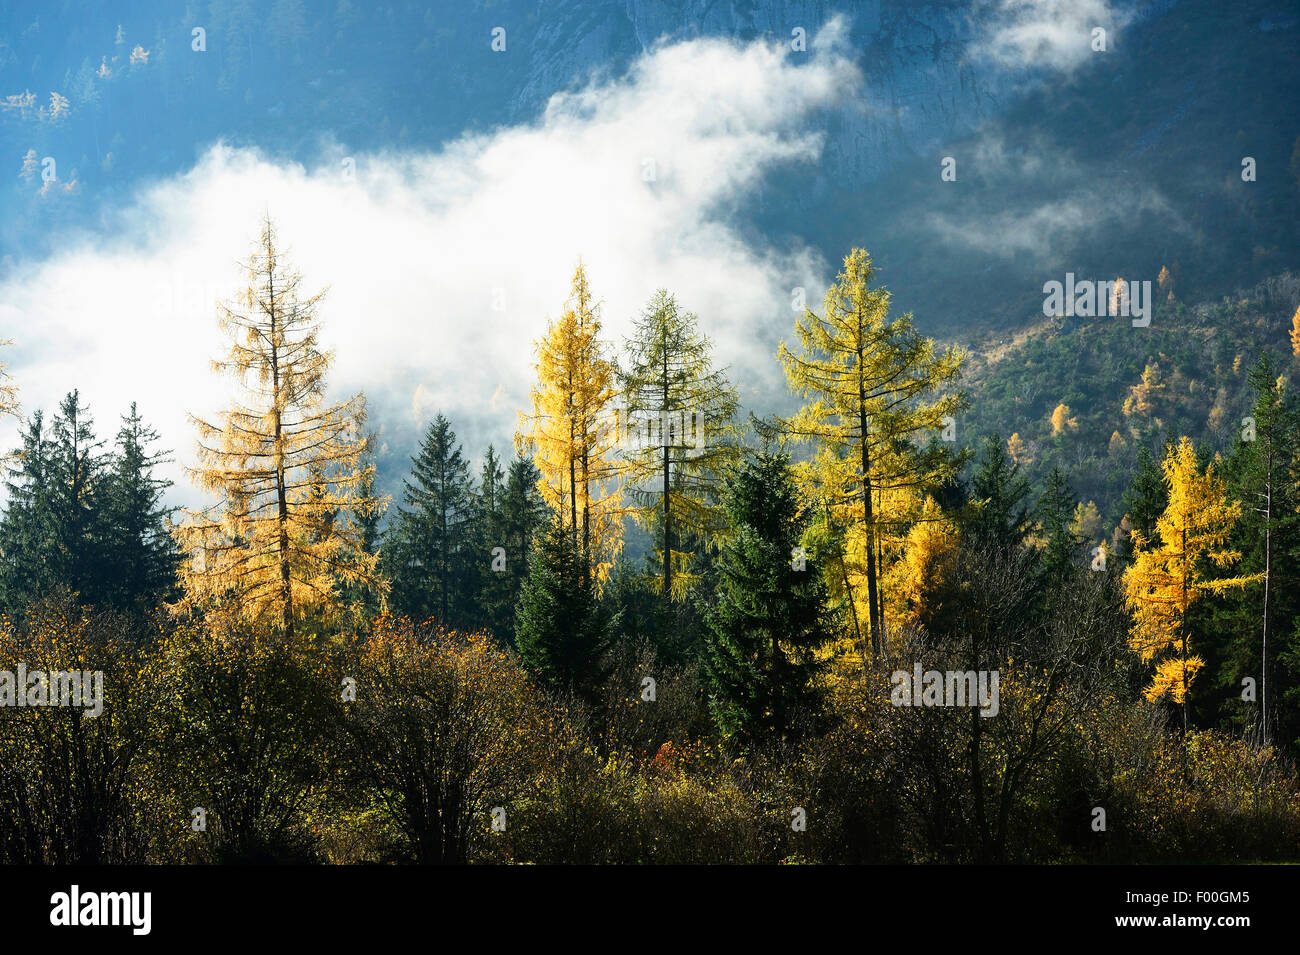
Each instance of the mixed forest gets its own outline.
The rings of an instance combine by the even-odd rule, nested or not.
[[[217,307],[229,348],[212,363],[241,393],[220,415],[194,418],[193,509],[178,508],[160,468],[173,454],[134,407],[105,430],[73,390],[51,414],[21,407],[21,379],[0,373],[0,411],[21,421],[0,516],[0,670],[102,671],[103,713],[53,706],[0,706],[0,861],[15,863],[487,863],[1220,862],[1300,861],[1300,405],[1295,396],[1300,308],[1289,348],[1218,354],[1212,334],[1199,351],[1214,440],[1189,425],[1196,387],[1136,345],[1136,329],[1100,322],[1017,344],[1028,357],[1016,379],[920,333],[877,278],[870,254],[853,248],[819,306],[799,314],[777,354],[797,410],[786,416],[743,407],[699,317],[667,289],[654,294],[621,343],[604,334],[598,280],[579,263],[557,317],[538,320],[531,400],[518,413],[513,448],[465,449],[448,417],[435,414],[391,499],[376,487],[376,438],[363,395],[330,396],[322,293],[293,267],[269,219],[246,259],[246,293]],[[998,708],[898,705],[892,674],[921,670],[998,673]],[[1185,306],[1166,271],[1155,328],[1248,308]],[[1098,377],[1116,361],[1142,362],[1141,385],[1125,391]],[[1101,434],[1106,458],[1075,452],[1083,432]],[[643,556],[623,547],[633,533],[651,541]]]

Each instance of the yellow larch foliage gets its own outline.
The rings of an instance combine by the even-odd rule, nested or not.
[[[1126,603],[1133,616],[1129,644],[1145,663],[1157,660],[1156,677],[1146,691],[1148,701],[1168,696],[1183,706],[1186,727],[1186,693],[1202,661],[1191,652],[1186,625],[1189,608],[1202,595],[1252,583],[1258,576],[1212,579],[1205,576],[1205,563],[1224,569],[1240,559],[1240,554],[1227,548],[1228,538],[1241,512],[1240,504],[1228,500],[1225,482],[1216,473],[1212,462],[1201,472],[1191,440],[1184,436],[1176,447],[1170,449],[1162,464],[1163,481],[1168,491],[1168,505],[1157,521],[1155,539],[1148,540],[1136,529],[1131,537],[1135,556],[1124,576]]]
[[[1198,656],[1194,655],[1186,658],[1178,657],[1167,657],[1158,664],[1150,686],[1143,692],[1146,699],[1151,702],[1166,697],[1179,706],[1185,704],[1186,694],[1196,674],[1204,665],[1204,661]]]
[[[1051,421],[1053,435],[1058,435],[1077,427],[1077,419],[1070,417],[1070,409],[1068,405],[1060,402],[1052,412]]]
[[[660,542],[659,590],[671,599],[682,599],[696,579],[694,546],[682,547],[684,539],[714,549],[730,531],[721,502],[721,490],[727,474],[741,457],[735,416],[739,400],[725,373],[712,365],[712,342],[698,330],[698,317],[681,307],[670,292],[658,289],[635,324],[620,377],[625,429],[636,428],[640,440],[625,442],[621,455],[622,475],[628,513]]]
[[[1117,277],[1113,282],[1111,288],[1110,299],[1108,303],[1110,315],[1115,316],[1119,315],[1128,302],[1128,289],[1127,282],[1121,277]]]
[[[592,297],[584,266],[579,262],[572,279],[571,294],[558,320],[549,323],[545,335],[535,343],[537,381],[531,392],[531,412],[520,414],[521,431],[516,435],[517,448],[531,452],[540,471],[539,489],[590,561],[598,583],[605,581],[622,544],[622,496],[617,455],[618,429],[610,425],[618,392],[616,366],[600,336],[599,306]]]
[[[1153,409],[1153,402],[1166,387],[1161,379],[1159,363],[1146,363],[1140,384],[1130,387],[1130,392],[1123,405],[1123,414],[1127,417],[1136,412],[1144,416],[1151,416]]]
[[[1007,442],[1008,455],[1015,464],[1024,467],[1032,463],[1033,457],[1027,445],[1017,432],[1011,435]]]
[[[213,362],[213,368],[234,377],[241,397],[214,422],[190,416],[199,431],[198,466],[189,470],[197,485],[219,497],[214,507],[190,512],[174,533],[189,558],[180,569],[184,593],[177,610],[199,610],[211,616],[276,622],[290,635],[296,619],[308,614],[335,614],[343,611],[343,587],[385,593],[375,555],[365,551],[361,519],[375,514],[383,504],[364,490],[370,486],[374,468],[367,463],[370,442],[364,431],[366,408],[363,393],[335,406],[324,402],[324,382],[333,354],[319,349],[317,307],[324,293],[301,295],[302,278],[277,250],[275,228],[268,217],[255,248],[245,264],[248,286],[236,300],[219,305],[219,319],[231,342],[226,359]]]
[[[0,417],[8,416],[17,417],[19,413],[18,391],[7,371],[7,364],[0,359]],[[0,339],[0,347],[12,345],[12,341]],[[1,461],[4,456],[0,456]]]
[[[935,342],[914,330],[910,313],[889,320],[890,292],[870,284],[875,272],[870,255],[863,249],[854,249],[846,258],[835,282],[826,292],[822,316],[808,308],[796,322],[797,350],[782,343],[778,353],[792,390],[808,401],[785,425],[788,438],[812,440],[831,452],[814,457],[819,467],[829,470],[818,481],[834,496],[827,502],[846,530],[859,525],[868,601],[867,629],[873,658],[882,650],[884,620],[879,561],[882,525],[889,517],[876,512],[880,505],[889,506],[891,491],[922,489],[952,472],[952,458],[921,450],[925,435],[941,431],[947,418],[964,406],[963,396],[941,390],[958,377],[964,353],[954,347],[938,352]]]
[[[924,625],[941,617],[945,609],[938,601],[941,595],[949,591],[954,572],[959,540],[959,531],[954,521],[945,515],[932,499],[926,498],[920,518],[913,524],[906,537],[903,559],[894,565],[890,582],[893,598],[891,602],[900,627]]]
[[[1070,528],[1075,535],[1089,540],[1094,539],[1101,531],[1101,515],[1094,501],[1089,500],[1085,503],[1080,501],[1076,506]]]
[[[1292,326],[1290,334],[1290,338],[1294,355],[1300,356],[1300,306],[1298,306],[1292,318]]]

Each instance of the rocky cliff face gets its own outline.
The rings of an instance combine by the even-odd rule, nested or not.
[[[790,43],[794,29],[802,27],[809,39],[836,14],[847,20],[849,43],[865,79],[864,89],[830,118],[822,173],[846,181],[869,182],[902,158],[927,153],[941,143],[964,136],[1000,113],[1018,93],[1043,80],[1047,74],[1013,70],[972,53],[1001,24],[996,4],[962,0],[863,0],[846,4],[814,0],[627,0],[622,4],[596,4],[567,0],[557,3],[534,2],[526,16],[537,30],[524,83],[512,102],[512,120],[535,115],[550,95],[597,69],[615,69],[662,40],[706,36]],[[1146,0],[1132,4],[1111,4],[1131,26],[1165,11],[1179,0]]]
[[[923,151],[955,133],[969,131],[997,109],[1000,96],[998,72],[968,60],[965,51],[973,35],[968,4],[955,2],[918,4],[899,0],[873,0],[848,4],[744,0],[628,0],[621,6],[571,2],[540,5],[535,12],[537,32],[525,83],[512,103],[516,119],[535,113],[551,94],[600,67],[625,63],[662,40],[705,36],[730,37],[742,42],[763,39],[789,45],[795,28],[802,28],[809,39],[837,13],[849,21],[849,42],[866,80],[864,91],[829,119],[824,172],[860,180],[874,178],[899,156]]]

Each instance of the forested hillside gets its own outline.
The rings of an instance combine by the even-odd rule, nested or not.
[[[1035,482],[1059,467],[1083,501],[1095,504],[1098,519],[1087,530],[1096,543],[1111,538],[1124,515],[1124,496],[1143,449],[1158,458],[1167,438],[1190,435],[1206,453],[1227,452],[1238,439],[1254,401],[1248,377],[1258,355],[1265,350],[1274,356],[1279,374],[1295,387],[1298,361],[1291,356],[1292,317],[1300,294],[1300,280],[1288,272],[1216,301],[1187,303],[1179,297],[1172,278],[1160,289],[1149,328],[1136,328],[1123,318],[1036,318],[1022,333],[988,332],[972,344],[963,383],[972,400],[958,439],[967,444],[995,431],[1015,446],[1014,457]]]

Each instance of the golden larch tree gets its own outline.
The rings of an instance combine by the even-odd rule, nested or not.
[[[0,359],[0,417],[7,416],[17,417],[19,412],[19,405],[17,388],[7,370],[7,364]],[[12,345],[12,341],[0,339],[0,347]]]
[[[20,409],[17,386],[13,382],[12,377],[8,375],[6,363],[0,359],[0,418],[7,417],[19,418]],[[8,452],[0,451],[0,465],[4,465],[13,459],[13,455]],[[0,339],[0,347],[11,345],[13,341]]]
[[[622,544],[621,495],[617,455],[618,429],[610,426],[614,402],[618,395],[617,368],[602,340],[598,303],[593,299],[584,266],[579,262],[572,279],[571,294],[558,319],[550,323],[544,336],[535,343],[537,382],[531,392],[531,412],[520,414],[521,431],[516,435],[517,449],[531,453],[541,474],[538,487],[588,561],[598,580],[605,579]]]
[[[1300,306],[1298,306],[1292,318],[1292,327],[1290,333],[1290,339],[1294,355],[1300,356]]]
[[[1069,406],[1060,402],[1053,411],[1051,417],[1052,435],[1058,435],[1077,427],[1077,419],[1071,418]]]
[[[815,440],[833,453],[816,456],[817,463],[838,473],[824,475],[819,483],[834,494],[833,507],[849,529],[860,526],[868,597],[868,620],[873,662],[883,650],[884,613],[879,587],[882,524],[896,524],[879,507],[894,491],[922,491],[952,474],[955,458],[920,442],[941,432],[946,420],[964,406],[963,396],[939,390],[958,377],[964,353],[953,347],[939,353],[933,341],[914,330],[910,312],[889,321],[890,292],[870,284],[875,272],[868,252],[855,248],[846,258],[835,283],[827,291],[821,317],[808,308],[796,324],[798,351],[781,344],[779,354],[792,390],[809,402],[785,424],[790,438]]]
[[[1150,416],[1155,408],[1154,403],[1166,387],[1162,379],[1158,362],[1146,364],[1139,384],[1131,386],[1122,408],[1123,413],[1127,418],[1135,412],[1143,416]]]
[[[1240,553],[1227,548],[1230,533],[1242,510],[1239,504],[1228,501],[1225,483],[1211,463],[1201,472],[1191,440],[1184,436],[1176,447],[1170,447],[1161,467],[1169,504],[1156,522],[1155,539],[1147,540],[1137,528],[1132,532],[1133,561],[1124,574],[1125,601],[1133,616],[1129,644],[1145,663],[1156,662],[1155,677],[1144,693],[1149,702],[1166,697],[1182,707],[1184,731],[1189,727],[1187,693],[1203,661],[1190,647],[1186,616],[1192,604],[1203,595],[1249,584],[1258,577],[1212,578],[1207,574],[1211,567],[1227,568],[1240,559]]]
[[[691,570],[695,547],[714,547],[727,530],[720,492],[726,473],[740,458],[734,419],[739,400],[724,371],[713,366],[711,341],[698,330],[698,317],[682,308],[668,291],[658,290],[636,323],[633,336],[627,341],[625,368],[620,377],[626,428],[638,433],[639,441],[623,441],[623,477],[632,516],[649,532],[661,534],[660,590],[666,607],[673,598],[681,598],[696,577]]]
[[[175,534],[189,557],[180,570],[185,594],[178,607],[254,621],[275,620],[291,635],[295,620],[310,612],[333,614],[343,609],[342,588],[384,593],[375,555],[364,548],[364,520],[378,512],[382,503],[371,494],[370,438],[364,431],[366,412],[364,393],[332,406],[325,403],[325,376],[334,356],[319,347],[317,309],[324,292],[305,296],[301,277],[278,251],[275,227],[269,217],[246,264],[248,287],[237,299],[219,305],[219,319],[230,340],[229,353],[212,366],[236,379],[240,397],[214,422],[190,416],[199,431],[198,466],[190,470],[197,485],[219,497],[214,507],[189,513]]]
[[[902,558],[891,568],[891,608],[901,627],[921,627],[929,630],[951,610],[943,601],[953,586],[959,549],[960,529],[955,521],[944,513],[932,498],[927,497],[922,505],[923,515],[912,526],[907,536]]]
[[[1026,466],[1033,462],[1033,456],[1026,443],[1017,432],[1011,435],[1007,442],[1007,449],[1008,455],[1015,464],[1022,466]]]

